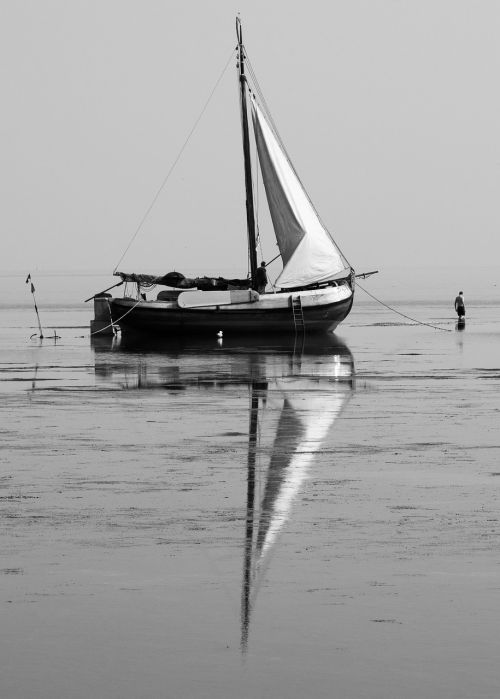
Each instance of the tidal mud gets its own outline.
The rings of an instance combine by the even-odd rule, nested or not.
[[[500,616],[499,549],[500,540],[499,331],[485,319],[460,334],[412,325],[395,323],[365,310],[355,311],[337,336],[327,340],[252,342],[229,338],[147,345],[113,339],[91,343],[75,325],[56,342],[28,343],[14,330],[1,354],[0,557],[0,695],[13,699],[107,699],[305,697],[493,699],[500,690],[497,641]]]

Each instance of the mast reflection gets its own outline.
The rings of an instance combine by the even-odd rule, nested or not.
[[[234,338],[220,342],[217,338],[199,339],[186,338],[178,342],[164,342],[153,346],[127,340],[107,339],[94,344],[96,380],[124,390],[157,389],[180,391],[192,387],[212,390],[231,385],[247,385],[249,390],[249,419],[248,434],[246,511],[243,549],[244,553],[241,598],[241,649],[244,655],[248,647],[251,616],[261,582],[280,533],[290,519],[296,499],[327,436],[355,389],[354,360],[347,346],[333,335],[311,338],[311,342],[297,342],[295,337],[271,339],[265,342]]]
[[[269,381],[265,384],[253,382],[251,388],[248,453],[247,502],[241,611],[241,647],[243,654],[247,651],[251,613],[263,575],[280,532],[290,518],[293,507],[316,456],[330,430],[354,391],[354,361],[346,346],[338,344],[332,347],[333,354],[297,354],[290,356],[290,374]],[[280,412],[272,445],[268,453],[258,445],[258,436],[268,408]],[[262,451],[263,463],[257,458]]]

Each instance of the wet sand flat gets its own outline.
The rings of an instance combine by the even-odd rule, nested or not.
[[[11,699],[290,697],[493,699],[500,691],[497,636],[500,619],[499,537],[500,533],[499,328],[487,310],[461,332],[448,322],[449,333],[399,322],[363,308],[354,312],[333,342],[247,344],[235,339],[150,348],[107,340],[94,343],[75,327],[60,332],[61,341],[29,344],[13,329],[1,353],[2,452],[0,459],[0,621],[0,694]]]

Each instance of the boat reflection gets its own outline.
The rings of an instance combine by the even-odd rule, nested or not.
[[[226,384],[251,384],[253,380],[281,378],[289,383],[307,377],[321,379],[329,377],[333,379],[352,378],[352,356],[346,345],[332,334],[298,341],[293,335],[266,339],[236,338],[182,338],[170,341],[144,342],[125,337],[105,337],[92,339],[95,361],[95,377],[99,383],[126,390],[159,388],[181,390],[194,385],[211,387]]]
[[[293,337],[249,343],[248,337],[243,340],[189,339],[152,346],[114,339],[94,344],[96,379],[125,390],[158,389],[181,391],[193,386],[201,390],[222,389],[229,385],[247,385],[249,393],[249,412],[246,509],[243,576],[241,602],[241,649],[245,654],[248,644],[251,614],[259,587],[280,533],[291,516],[294,503],[299,495],[313,463],[323,443],[353,392],[355,385],[353,356],[345,345],[334,334],[302,342]]]

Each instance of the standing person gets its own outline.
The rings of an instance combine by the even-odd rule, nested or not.
[[[460,291],[458,296],[456,297],[455,302],[455,310],[457,313],[459,321],[460,320],[465,317],[465,305],[464,300],[463,291]]]
[[[258,293],[261,294],[265,293],[265,289],[268,281],[265,262],[262,260],[260,267],[256,269],[255,278],[255,284],[257,288]]]

